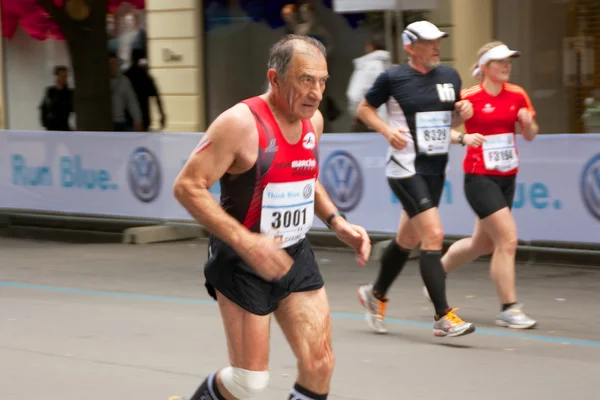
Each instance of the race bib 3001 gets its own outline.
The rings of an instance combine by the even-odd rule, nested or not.
[[[261,219],[260,225],[262,233],[277,238],[284,239],[281,247],[285,248],[297,243],[304,238],[311,227],[314,219],[314,199],[315,179],[304,180],[304,181],[284,183],[271,183],[266,186],[263,193]]]

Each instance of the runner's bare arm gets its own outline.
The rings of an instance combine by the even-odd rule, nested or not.
[[[174,183],[174,196],[194,218],[210,232],[221,239],[235,249],[240,246],[248,232],[245,227],[224,211],[218,203],[209,192],[210,187],[214,184],[227,172],[235,172],[236,162],[238,158],[255,129],[254,121],[250,112],[244,105],[236,105],[219,116],[211,125],[194,150]]]
[[[532,141],[538,133],[539,131],[539,126],[535,120],[534,120],[531,125],[525,128],[522,128],[522,134],[524,138],[528,141]]]
[[[365,229],[359,226],[351,224],[339,215],[331,220],[331,229],[335,232],[338,239],[351,247],[356,251],[357,255],[356,259],[358,264],[362,266],[368,261],[371,249],[371,245],[369,237]],[[314,204],[315,215],[325,223],[330,216],[337,211],[337,208],[330,198],[325,189],[317,178],[315,185],[315,206]],[[319,142],[323,131],[323,118],[321,113],[317,111],[311,120],[312,124],[315,129],[315,133]]]
[[[457,110],[452,111],[452,115],[451,128],[463,128],[464,121]]]
[[[325,222],[328,217],[337,211],[337,207],[333,204],[326,191],[318,179],[317,178],[315,185],[315,214],[321,221]],[[324,122],[323,116],[319,110],[317,110],[311,120],[317,138],[317,142],[319,142],[323,132]]]
[[[377,112],[378,108],[387,102],[392,94],[390,90],[392,86],[388,72],[380,73],[359,104],[355,114],[365,124],[374,130],[384,135],[389,142],[389,136],[392,136],[399,131],[399,129],[390,127],[388,123],[381,118]]]
[[[519,125],[521,129],[521,133],[524,138],[528,141],[532,141],[539,132],[539,126],[535,120],[536,112],[527,93],[521,88],[522,100],[522,104],[517,116]]]
[[[461,137],[461,135],[464,135],[464,133],[456,130],[455,129],[451,129],[451,143],[453,144],[457,144],[461,143],[459,141]]]
[[[356,251],[356,260],[359,265],[364,266],[368,260],[371,252],[371,243],[368,234],[364,228],[350,223],[340,216],[336,216],[330,222],[330,228],[336,235],[338,239],[352,248]],[[315,215],[326,223],[327,218],[337,211],[337,207],[333,203],[321,183],[317,180],[315,188]]]
[[[525,108],[521,108],[523,109],[519,110],[518,117],[522,135],[527,141],[532,141],[539,132],[539,127],[532,112]]]
[[[380,117],[377,112],[377,109],[369,104],[364,98],[359,105],[356,114],[364,123],[384,136],[391,146],[398,150],[401,150],[406,147],[408,143],[407,138],[409,131],[405,129],[391,126],[382,119]]]
[[[319,219],[325,223],[328,217],[337,211],[337,208],[330,198],[322,184],[317,179],[315,187],[315,214]]]
[[[452,128],[456,128],[461,126],[465,121],[471,118],[473,114],[473,110],[472,103],[468,100],[461,100],[456,102],[454,111],[452,114]]]
[[[482,143],[486,141],[484,136],[478,133],[469,134],[458,131],[454,129],[451,129],[451,144],[460,144],[472,147],[479,147]],[[461,141],[461,135],[462,137],[462,144]]]
[[[386,135],[390,128],[390,127],[379,115],[376,108],[372,106],[363,98],[360,103],[356,111],[356,116],[364,123],[376,131]]]

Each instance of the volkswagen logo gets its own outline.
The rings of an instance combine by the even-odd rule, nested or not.
[[[305,199],[309,199],[311,196],[313,191],[312,186],[311,184],[306,184],[303,190],[303,196]]]
[[[360,167],[356,160],[348,153],[340,150],[332,153],[326,160],[322,169],[321,176],[322,174],[321,182],[332,200],[338,209],[345,212],[353,210],[359,203],[362,197],[363,189],[363,179]]]
[[[600,220],[600,152],[587,163],[583,170],[581,178],[581,192],[583,200],[589,212],[599,220]]]
[[[148,149],[144,147],[138,147],[132,154],[130,158],[127,170],[127,177],[130,189],[136,198],[142,202],[149,203],[155,200],[160,193],[162,181],[161,168],[157,157]]]
[[[450,124],[451,120],[450,118],[451,112],[447,112],[449,113],[444,113],[443,118],[443,123],[446,124]]]

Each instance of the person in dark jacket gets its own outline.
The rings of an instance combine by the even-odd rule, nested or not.
[[[143,52],[134,49],[131,56],[132,62],[131,67],[124,73],[129,79],[135,92],[142,114],[143,130],[148,132],[151,124],[150,107],[150,98],[155,97],[159,111],[161,115],[161,129],[164,129],[166,122],[166,118],[159,92],[152,77],[149,73],[147,67],[147,62],[143,57]]]
[[[41,125],[48,130],[55,131],[70,131],[69,120],[70,115],[73,111],[73,90],[68,87],[68,70],[66,66],[57,66],[54,68],[55,84],[46,88],[44,96],[39,107],[40,113]]]

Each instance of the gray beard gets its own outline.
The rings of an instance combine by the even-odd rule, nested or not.
[[[429,63],[425,63],[424,66],[429,69],[432,70],[438,67],[441,63],[439,62],[434,63],[432,62],[427,62]]]

